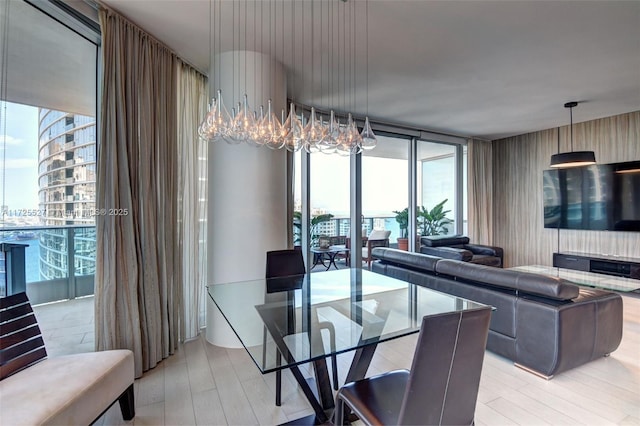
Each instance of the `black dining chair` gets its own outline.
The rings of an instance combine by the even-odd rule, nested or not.
[[[306,272],[302,251],[298,249],[286,249],[286,250],[267,251],[266,262],[266,272],[265,276],[267,279],[297,275],[304,275]]]
[[[345,414],[349,408],[365,425],[469,425],[473,422],[491,312],[491,307],[424,317],[410,371],[398,370],[346,384],[337,392],[334,424],[342,426]]]
[[[301,249],[286,249],[267,252],[266,263],[267,292],[276,291],[280,291],[295,290],[300,288],[298,280],[274,280],[277,278],[290,277],[298,275],[304,275],[306,271]],[[332,324],[327,322],[320,322],[318,326],[329,330],[331,351],[335,352],[335,331]],[[276,406],[281,406],[281,389],[282,373],[279,369],[276,373]],[[331,354],[332,366],[333,386],[336,391],[338,387],[337,357]],[[277,355],[277,365],[280,365],[282,354],[278,350]],[[266,344],[266,328],[263,339]],[[263,353],[263,364],[265,360],[266,353]],[[293,321],[293,315],[290,315],[289,321]]]

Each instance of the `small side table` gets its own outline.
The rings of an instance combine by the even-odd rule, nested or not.
[[[314,261],[313,265],[310,269],[314,269],[316,265],[321,265],[325,267],[328,271],[333,264],[335,269],[339,269],[338,268],[335,262],[335,258],[339,253],[348,251],[346,247],[333,246],[325,249],[317,247],[312,247],[310,252],[314,253]],[[325,263],[325,260],[328,260],[328,264]]]

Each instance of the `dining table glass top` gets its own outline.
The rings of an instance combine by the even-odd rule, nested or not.
[[[439,292],[370,271],[354,268],[280,278],[265,279],[208,285],[208,294],[227,321],[261,372],[265,373],[323,358],[418,332],[423,316],[485,308],[486,306],[466,299]]]

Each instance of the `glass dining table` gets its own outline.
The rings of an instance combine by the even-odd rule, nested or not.
[[[326,423],[330,417],[335,406],[326,360],[330,355],[356,351],[346,378],[346,382],[364,378],[378,344],[418,332],[424,316],[451,312],[486,308],[482,304],[429,289],[370,271],[354,268],[280,278],[264,279],[208,285],[208,294],[229,324],[259,370],[264,374],[289,368],[315,413],[315,423]],[[299,370],[299,365],[312,362],[315,379],[307,380]]]

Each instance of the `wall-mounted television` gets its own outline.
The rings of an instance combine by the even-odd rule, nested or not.
[[[640,161],[597,165],[572,168],[547,170],[543,171],[544,226],[550,228],[640,232]]]

